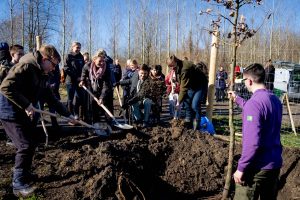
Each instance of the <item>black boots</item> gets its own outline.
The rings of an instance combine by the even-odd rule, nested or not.
[[[26,197],[31,196],[34,192],[36,188],[36,187],[31,185],[30,180],[31,178],[30,173],[23,169],[15,169],[13,175],[13,192],[15,196],[20,197]]]

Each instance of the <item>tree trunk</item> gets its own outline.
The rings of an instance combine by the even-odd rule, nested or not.
[[[23,48],[25,44],[25,26],[24,11],[24,0],[21,0],[22,6],[22,44]]]
[[[228,198],[230,186],[231,184],[233,168],[233,163],[235,144],[235,133],[233,121],[234,119],[233,106],[233,101],[231,98],[229,101],[229,120],[230,136],[229,153],[228,160],[227,173],[225,181],[225,185],[223,191],[222,199],[224,200]],[[230,90],[233,91],[234,89],[234,69],[236,65],[236,57],[238,44],[237,37],[237,27],[239,12],[239,6],[240,0],[236,0],[235,8],[234,21],[233,29],[234,35],[234,42],[233,53],[233,60],[232,64],[230,68]]]
[[[130,35],[130,24],[131,26],[130,21],[130,4],[129,2],[128,16],[128,55],[127,56],[129,60],[131,56],[130,42],[130,38],[131,40]]]
[[[65,1],[67,0],[63,0],[63,38],[62,53],[62,59],[63,63],[65,59],[65,55],[66,41],[66,8]]]
[[[11,20],[10,24],[11,34],[11,45],[15,44],[14,43],[14,33],[13,22],[14,24],[13,15],[13,2],[14,1],[10,0],[10,16]]]
[[[92,49],[92,0],[89,0],[88,3],[89,3],[88,7],[89,13],[89,55],[91,55]]]

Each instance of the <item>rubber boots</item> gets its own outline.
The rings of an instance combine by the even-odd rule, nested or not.
[[[14,170],[13,179],[13,192],[15,196],[20,197],[26,197],[31,196],[34,192],[36,188],[30,184],[30,179],[28,175],[24,169],[16,169]]]
[[[193,121],[193,130],[199,130],[200,128],[200,120],[197,120],[196,117]]]

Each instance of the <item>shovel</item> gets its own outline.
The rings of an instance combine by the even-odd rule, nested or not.
[[[127,123],[126,115],[125,110],[121,107],[123,107],[120,95],[118,88],[116,86],[117,97],[118,95],[119,104],[121,108],[121,110],[124,120],[125,123]]]
[[[49,138],[47,129],[45,124],[44,117],[41,113],[40,115],[41,123],[42,123],[42,127],[44,131],[46,138],[45,146],[48,146],[48,138]],[[41,109],[40,102],[36,103],[38,104],[38,108]]]
[[[96,101],[99,106],[103,108],[106,113],[111,117],[114,122],[114,126],[115,126],[122,129],[131,129],[134,127],[128,124],[120,124],[113,115],[104,105],[100,103],[98,99],[94,96],[92,92],[89,90],[83,85],[82,87],[87,91],[89,95],[91,95],[92,98]]]
[[[57,114],[42,110],[38,109],[34,109],[34,111],[38,113],[53,116],[51,117],[61,118],[68,121],[72,120],[79,124],[84,126],[88,128],[94,129],[97,135],[102,136],[107,136],[107,134],[104,130],[99,127],[96,127],[85,122],[80,120],[77,120],[62,116]]]

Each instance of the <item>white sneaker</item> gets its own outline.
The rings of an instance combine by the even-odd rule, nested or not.
[[[79,118],[78,114],[77,116],[76,114],[74,117],[75,120],[78,120]]]

